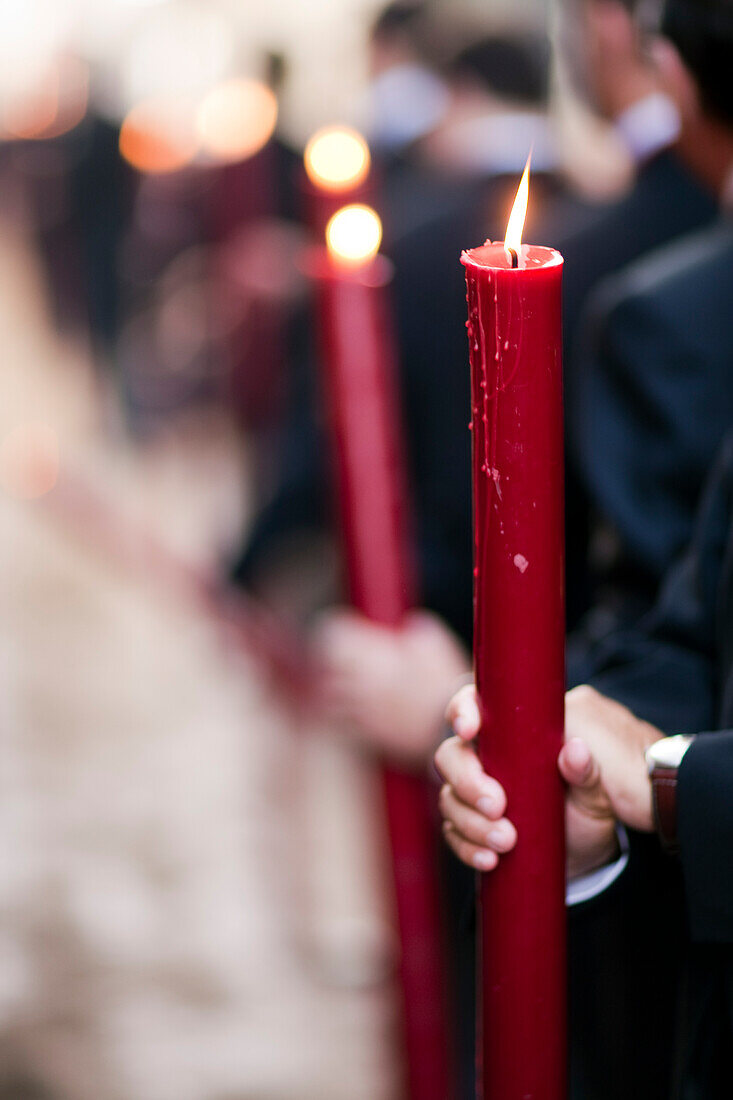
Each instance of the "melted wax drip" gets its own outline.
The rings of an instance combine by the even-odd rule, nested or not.
[[[512,313],[517,306],[522,317],[520,287],[512,285],[509,294],[505,324],[500,324],[498,305],[498,278],[490,270],[486,275],[489,286],[493,285],[493,306],[490,317],[485,317],[477,282],[470,283],[467,293],[469,318],[466,324],[475,383],[473,389],[472,418],[468,429],[474,431],[474,445],[478,470],[493,481],[495,492],[487,501],[483,516],[477,515],[474,529],[475,559],[474,578],[479,575],[478,553],[480,544],[479,529],[483,526],[482,537],[487,546],[492,510],[498,510],[502,499],[501,473],[497,465],[499,413],[499,395],[505,392],[515,377],[519,366],[523,333],[520,326],[518,343],[511,364],[507,353],[511,342],[503,336],[503,330],[511,331]],[[522,573],[527,567],[526,558],[517,554],[513,562]],[[487,337],[487,328],[491,333],[491,345]],[[500,534],[505,535],[503,524],[500,524]]]

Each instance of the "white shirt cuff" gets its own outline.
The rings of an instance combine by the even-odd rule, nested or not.
[[[650,94],[637,101],[621,113],[615,120],[615,127],[636,163],[646,160],[671,144],[679,137],[681,125],[679,111],[670,97],[659,92]]]
[[[586,875],[580,876],[568,882],[566,886],[566,906],[572,906],[593,899],[609,888],[623,872],[628,862],[629,854],[629,845],[627,833],[623,826],[618,825],[616,830],[621,854],[615,861]]]

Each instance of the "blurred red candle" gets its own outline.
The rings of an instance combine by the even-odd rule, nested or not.
[[[466,270],[472,399],[474,511],[474,662],[483,721],[478,750],[484,768],[506,787],[509,817],[519,829],[516,849],[480,880],[480,950],[478,1048],[479,1096],[491,1100],[566,1100],[566,1013],[564,795],[557,764],[564,724],[564,559],[561,304],[562,256],[550,248],[520,244],[528,187],[528,166],[520,185],[505,244],[491,242],[462,254]]]
[[[392,267],[378,252],[381,234],[378,217],[367,207],[350,205],[333,217],[327,229],[328,248],[313,259],[309,269],[317,284],[324,390],[332,441],[349,599],[352,605],[373,621],[397,629],[416,598],[415,568],[411,546],[397,391],[396,363],[386,296]],[[434,792],[422,776],[400,772],[390,766],[383,769],[387,819],[393,865],[395,906],[400,937],[400,964],[407,1088],[409,1100],[448,1100],[454,1094],[449,1069],[445,979],[436,858],[437,835]]]

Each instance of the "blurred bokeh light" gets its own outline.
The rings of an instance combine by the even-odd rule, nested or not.
[[[119,141],[120,152],[127,162],[140,171],[153,174],[174,172],[191,163],[196,155],[199,145],[195,127],[194,112],[190,105],[171,98],[159,98],[143,101],[129,111],[121,125]]]
[[[67,55],[54,58],[32,86],[26,88],[7,100],[0,118],[0,133],[7,137],[21,139],[33,139],[58,137],[72,129],[81,122],[87,111],[89,92],[89,76],[88,65],[80,58]]]
[[[202,150],[210,156],[221,161],[237,161],[253,155],[265,146],[273,134],[277,120],[278,108],[276,97],[268,87],[258,81],[243,79],[232,79],[216,87],[205,96],[197,111],[196,126]]]
[[[59,443],[57,434],[53,428],[41,423],[26,423],[18,426],[6,434],[0,445],[0,484],[10,496],[20,499],[35,499],[43,496],[52,490],[56,484],[59,472]]]
[[[337,192],[356,187],[366,179],[370,169],[370,152],[366,141],[360,133],[351,127],[343,126],[331,126],[317,131],[308,141],[304,155],[304,161],[307,174],[312,183],[327,190]]]
[[[362,204],[350,204],[335,213],[329,221],[326,230],[327,247],[332,258],[345,266],[358,266],[368,262],[377,255],[382,240],[382,226],[380,218],[372,208]]]

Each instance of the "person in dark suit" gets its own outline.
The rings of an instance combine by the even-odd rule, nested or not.
[[[369,83],[365,92],[361,113],[364,117],[366,134],[372,151],[382,163],[410,154],[409,149],[434,127],[445,111],[449,94],[434,64],[432,5],[424,0],[391,0],[377,14],[369,30],[368,43]]]
[[[586,486],[605,516],[601,531],[608,559],[604,586],[592,618],[570,638],[569,683],[588,680],[602,661],[605,637],[649,606],[666,568],[691,534],[695,503],[708,466],[725,430],[733,421],[733,395],[730,383],[733,348],[728,320],[733,301],[733,229],[725,219],[643,259],[600,290],[592,302],[577,351],[578,387],[568,404],[569,434]],[[677,1022],[680,977],[675,964],[685,937],[679,873],[659,858],[658,846],[642,836],[635,845],[624,881],[605,901],[572,911],[570,950],[573,1097],[612,1100],[621,1095],[648,1100],[668,1100],[676,1065],[670,1039]],[[724,78],[733,36],[731,20],[714,0],[670,0],[665,15],[665,29],[680,55],[666,59],[683,79],[699,79],[697,96],[704,108],[685,124],[700,175],[713,192],[723,197],[733,164],[731,102]],[[682,728],[680,707],[673,707],[657,724],[672,731]],[[657,660],[647,652],[648,666],[634,664],[628,675],[653,675]],[[695,684],[681,677],[678,686],[695,699]],[[681,692],[670,693],[664,684],[659,696],[678,704]],[[660,970],[659,956],[672,961]]]
[[[603,978],[605,961],[620,973],[632,962],[647,959],[649,984],[641,1011],[654,1014],[660,986],[669,1002],[663,1016],[654,1018],[667,1054],[656,1063],[654,1081],[645,1080],[638,1046],[620,1043],[600,1062],[582,1065],[582,1084],[576,1095],[701,1100],[725,1100],[733,1092],[733,858],[733,458],[733,433],[724,442],[704,490],[692,543],[667,574],[654,610],[634,628],[606,638],[591,684],[569,691],[566,701],[566,739],[558,763],[568,788],[568,902],[613,907],[642,867],[651,867],[664,892],[636,928],[636,954],[607,958],[602,951],[587,963]],[[479,716],[472,687],[456,696],[450,711],[456,735],[443,743],[435,757],[445,783],[440,796],[448,841],[462,860],[472,866],[491,867],[517,843],[516,831],[504,815],[507,803],[503,790],[491,787],[494,804],[490,814],[477,808],[488,781],[468,744],[479,729]],[[490,821],[497,836],[491,847],[485,845]],[[624,1006],[636,1022],[641,1016],[628,1001]],[[594,1023],[604,1030],[607,1017],[597,1014]]]
[[[596,558],[592,608],[568,639],[568,683],[579,684],[593,676],[606,636],[635,621],[651,604],[665,571],[691,534],[695,505],[706,471],[722,435],[733,420],[733,345],[728,318],[733,302],[733,228],[723,215],[716,223],[646,257],[605,283],[591,299],[574,351],[566,403],[571,462],[593,504]],[[674,965],[659,973],[655,950],[674,960],[684,937],[679,878],[659,857],[656,848],[640,840],[622,887],[600,905],[585,906],[571,912],[571,990],[574,1096],[613,1100],[619,1095],[666,1099],[674,1063],[668,1037],[675,1025],[677,976]],[[733,162],[733,105],[725,74],[733,48],[733,25],[729,7],[714,0],[669,0],[663,19],[668,44],[658,46],[659,63],[680,104],[686,104],[678,146],[712,195],[724,200]]]
[[[660,67],[680,104],[689,103],[680,116],[680,141],[701,182],[673,188],[663,233],[673,233],[671,210],[679,202],[679,226],[684,229],[692,192],[700,198],[694,221],[718,215],[708,231],[628,267],[600,288],[587,307],[581,334],[569,342],[567,413],[571,482],[567,493],[572,534],[575,481],[600,517],[597,542],[615,546],[613,567],[605,570],[603,600],[597,591],[593,618],[573,637],[572,654],[577,661],[599,633],[651,604],[665,568],[689,535],[696,496],[710,459],[733,410],[733,390],[728,383],[733,347],[727,322],[731,236],[720,217],[720,200],[733,156],[732,131],[723,87],[719,103],[705,89],[717,80],[713,64],[689,51],[689,21],[668,17],[665,28],[670,36]],[[435,221],[428,246],[419,232],[401,243],[395,292],[404,361],[405,406],[413,442],[413,482],[417,493],[425,602],[465,640],[471,637],[471,572],[469,440],[464,424],[468,398],[462,330],[466,310],[459,274],[453,284],[444,274],[460,241],[477,238],[477,214],[469,209]],[[358,669],[359,624],[352,620],[327,639],[336,664]],[[363,664],[351,702],[341,700],[343,712],[373,736],[380,735],[360,701],[379,693],[378,682],[363,690],[369,666]],[[566,277],[572,281],[574,260],[561,235],[529,221],[527,238],[553,240],[566,255]],[[630,199],[624,207],[633,227],[652,198],[651,191],[637,209]],[[392,648],[395,665],[398,644],[371,631],[367,644]],[[616,207],[607,224],[613,238],[624,238]],[[707,10],[702,0],[691,0],[693,20]],[[721,33],[716,23],[707,33],[712,50]],[[573,589],[573,539],[569,538],[570,585]],[[632,256],[636,241],[611,249],[617,258],[621,246]],[[424,745],[434,733],[435,724],[426,728]],[[570,607],[569,626],[577,617]]]
[[[653,66],[643,48],[631,5],[621,0],[581,0],[593,86],[589,94],[607,116],[614,116],[639,160],[637,182],[627,196],[592,217],[573,217],[560,198],[551,173],[534,175],[526,238],[554,243],[565,255],[564,285],[568,429],[568,626],[574,627],[588,607],[597,580],[586,572],[590,526],[589,500],[597,510],[596,481],[587,478],[578,437],[593,438],[584,428],[588,403],[604,431],[629,436],[638,419],[631,391],[623,408],[605,407],[598,388],[589,394],[588,373],[601,380],[615,369],[607,354],[610,333],[617,321],[609,307],[612,294],[635,296],[634,276],[617,273],[643,252],[717,219],[723,179],[700,163],[700,133],[708,128],[710,112],[690,111],[690,80],[698,80],[698,71],[683,75],[678,64],[670,64],[670,49],[657,46],[664,59]],[[462,332],[465,309],[460,271],[450,276],[451,259],[465,241],[501,235],[512,195],[504,177],[492,177],[489,201],[454,209],[403,238],[395,250],[397,269],[395,291],[410,438],[416,440],[412,473],[417,492],[425,603],[466,641],[471,631],[470,506],[468,468],[469,441],[464,425],[468,385]],[[691,435],[682,431],[667,455],[670,466],[677,460],[690,472],[681,511],[687,518],[675,541],[671,540],[660,569],[645,575],[639,594],[648,603],[653,600],[662,570],[689,531],[690,503],[720,432],[713,430],[700,461],[685,450]],[[653,403],[652,419],[668,417],[666,406],[679,407],[682,390],[671,371],[649,380],[647,400]],[[596,341],[588,339],[588,324],[578,321],[602,275],[617,272],[615,292],[605,291],[593,304]],[[642,457],[643,442],[633,452],[640,469],[626,465],[623,478],[611,472],[621,502],[627,485],[631,500],[637,473],[651,482]],[[699,403],[717,405],[716,378],[688,374],[684,385],[692,385]],[[331,641],[348,661],[359,642],[354,620]],[[468,51],[463,63],[477,65],[491,52],[477,46]],[[468,146],[488,158],[492,146],[473,140]],[[633,360],[634,373],[644,375],[646,365]],[[652,304],[649,299],[639,305],[640,313]],[[516,65],[498,68],[513,73]],[[725,350],[716,362],[723,367]]]
[[[728,318],[733,304],[733,223],[723,218],[714,225],[653,253],[626,270],[621,277],[606,282],[593,300],[579,348],[577,389],[567,405],[568,435],[576,468],[595,507],[598,543],[602,543],[603,560],[597,569],[600,580],[593,609],[570,637],[569,662],[573,681],[584,679],[583,666],[597,638],[648,610],[665,570],[689,538],[697,499],[713,454],[733,417],[733,334]],[[727,140],[733,166],[733,131]]]
[[[637,258],[716,219],[718,212],[718,195],[697,172],[689,151],[696,143],[689,135],[689,118],[683,117],[678,87],[665,78],[664,66],[654,59],[660,48],[654,21],[647,18],[648,5],[635,0],[565,0],[560,9],[563,54],[572,82],[581,97],[613,125],[633,165],[633,184],[620,198],[599,208],[596,215],[560,242],[565,260],[563,282],[563,315],[566,401],[571,405],[584,371],[584,359],[575,346],[589,298],[604,278],[618,273]],[[567,613],[569,628],[574,628],[594,601],[595,578],[588,566],[594,500],[578,470],[571,445],[566,469]],[[573,423],[569,424],[568,441],[573,444]]]
[[[689,147],[693,146],[678,84],[671,82],[658,58],[661,49],[654,24],[644,20],[646,5],[639,0],[565,0],[561,8],[565,60],[575,86],[582,98],[613,126],[633,165],[633,184],[618,200],[601,206],[595,215],[563,239],[564,271],[563,302],[566,354],[571,353],[573,340],[588,297],[601,279],[618,271],[642,255],[717,218],[719,196],[696,171]]]
[[[597,522],[605,544],[605,580],[592,611],[569,637],[568,682],[576,685],[590,678],[603,657],[605,637],[633,622],[647,609],[666,569],[690,536],[699,491],[718,443],[733,420],[733,344],[728,319],[733,303],[733,224],[723,221],[651,255],[605,286],[589,313],[583,358],[584,374],[568,413],[578,466],[603,519]],[[677,977],[673,965],[658,975],[651,944],[674,960],[683,931],[678,880],[643,840],[637,846],[624,886],[602,905],[590,905],[571,913],[571,1002],[576,1096],[611,1100],[619,1095],[665,1098],[673,1065],[668,1036],[675,1022]],[[680,711],[669,715],[670,729],[679,728]]]
[[[568,462],[572,474],[593,506],[595,539],[605,558],[592,574],[592,614],[579,631],[573,653],[579,654],[589,639],[644,610],[653,601],[662,573],[689,535],[694,502],[705,468],[727,422],[731,344],[727,321],[731,290],[728,272],[731,238],[724,211],[708,230],[650,256],[595,289],[570,349],[566,391]],[[726,77],[733,48],[733,19],[725,0],[668,0],[663,15],[662,35],[655,47],[658,69],[680,108],[680,130],[673,157],[691,171],[720,211],[729,201],[730,174],[733,169],[733,99]],[[603,461],[608,478],[595,457],[608,447],[614,462]],[[579,262],[566,247],[568,272]]]

